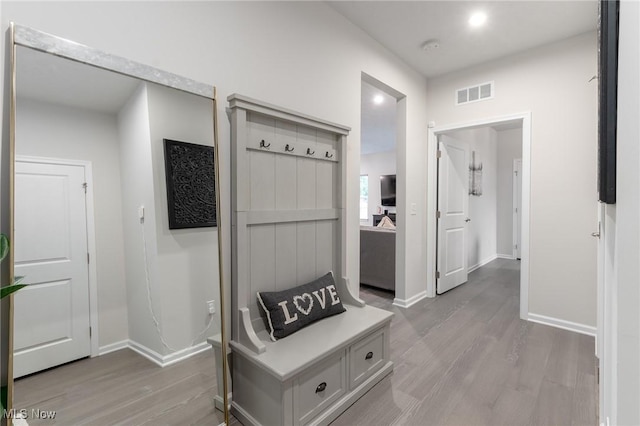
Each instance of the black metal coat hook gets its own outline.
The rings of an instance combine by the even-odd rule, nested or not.
[[[325,157],[330,159],[331,158],[332,158],[334,154],[332,154],[330,155],[328,151],[327,151],[325,155]]]
[[[289,144],[286,144],[285,149],[286,152],[293,152],[295,148],[293,147],[291,147],[291,149]]]
[[[306,154],[309,155],[314,155],[315,153],[315,151],[311,151],[310,148],[307,148]]]
[[[268,148],[272,145],[270,144],[272,143],[266,144],[264,139],[262,140],[261,140],[260,144],[260,148]]]

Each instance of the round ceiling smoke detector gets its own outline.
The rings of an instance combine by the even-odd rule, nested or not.
[[[440,46],[440,42],[436,39],[432,39],[424,42],[421,46],[422,49],[426,51],[438,49]]]

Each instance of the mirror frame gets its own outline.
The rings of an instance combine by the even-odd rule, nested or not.
[[[221,336],[222,369],[223,373],[223,389],[218,389],[222,394],[225,424],[229,425],[228,374],[227,344],[225,322],[222,224],[223,220],[220,204],[221,195],[217,108],[217,95],[215,86],[205,84],[165,71],[59,37],[11,22],[9,29],[10,57],[10,106],[9,159],[10,187],[9,191],[10,211],[10,241],[14,242],[15,188],[15,175],[16,95],[16,59],[17,47],[21,46],[144,81],[175,89],[212,100],[213,106],[214,166],[215,181],[218,248]],[[13,341],[14,307],[13,295],[9,295],[9,329],[7,379],[8,392],[6,409],[10,412],[13,407]],[[14,281],[14,250],[9,251],[9,283]],[[12,425],[12,419],[8,418],[8,424]]]

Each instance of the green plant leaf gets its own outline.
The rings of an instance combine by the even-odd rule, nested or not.
[[[0,234],[0,261],[2,260],[8,255],[10,247],[9,241],[8,237],[4,234]]]
[[[15,285],[11,285],[4,287],[0,288],[0,299],[4,298],[26,286],[25,284],[13,284]]]
[[[2,411],[3,415],[4,414],[4,410],[7,405],[8,391],[8,387],[3,385],[0,389],[0,403]]]

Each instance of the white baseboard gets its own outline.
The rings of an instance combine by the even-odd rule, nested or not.
[[[528,320],[534,322],[558,328],[582,334],[593,336],[595,337],[597,333],[596,327],[586,325],[564,320],[537,314],[529,313]]]
[[[489,263],[497,258],[497,255],[493,254],[495,255],[490,256],[487,258],[479,262],[479,263],[468,268],[468,273],[470,273],[479,268]]]
[[[129,341],[127,340],[123,340],[121,341],[109,344],[99,347],[98,354],[98,356],[100,356],[123,349],[129,347]]]
[[[138,343],[134,341],[130,340],[129,343],[129,348],[139,354],[148,359],[156,364],[161,367],[163,366],[162,360],[163,356],[147,347]]]
[[[206,341],[191,347],[166,355],[162,355],[149,348],[129,339],[127,347],[148,359],[161,367],[165,367],[176,363],[191,357],[207,350],[211,347]]]
[[[413,296],[408,299],[404,299],[394,298],[393,305],[396,306],[404,308],[408,308],[413,305],[417,303],[423,299],[427,298],[427,293],[428,292],[424,291]]]
[[[205,341],[198,344],[194,346],[172,353],[163,357],[163,367],[173,364],[191,357],[207,350],[211,350],[211,345]]]
[[[515,257],[513,255],[497,254],[496,257],[502,259],[515,260]]]

